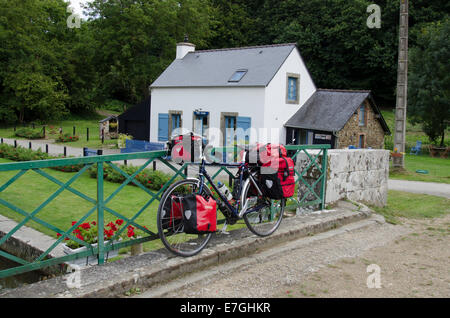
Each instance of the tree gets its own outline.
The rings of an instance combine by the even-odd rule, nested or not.
[[[67,111],[65,104],[67,97],[67,92],[59,72],[64,66],[59,39],[64,28],[62,21],[65,21],[66,10],[67,4],[62,0],[53,0],[37,1],[27,0],[16,2],[0,0],[0,37],[2,45],[0,49],[0,93],[2,98],[0,115],[2,120],[10,122],[17,120],[21,122],[27,119],[45,119],[62,117]]]
[[[210,34],[210,17],[211,9],[209,0],[168,0],[164,1],[156,0],[137,1],[131,0],[95,0],[89,4],[88,10],[90,17],[88,24],[94,38],[97,53],[93,60],[100,76],[99,90],[103,92],[105,96],[131,103],[136,103],[149,94],[148,87],[175,58],[176,44],[184,39],[185,34],[189,34],[189,39],[199,47],[205,47]]]
[[[420,123],[424,131],[433,143],[439,142],[440,146],[444,147],[445,132],[450,122],[450,17],[447,17],[441,21],[429,24],[422,28],[421,32],[417,35],[417,46],[410,50],[410,69],[408,97],[409,95],[408,115],[410,120],[413,124]]]

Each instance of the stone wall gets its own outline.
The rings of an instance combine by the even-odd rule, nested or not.
[[[333,203],[339,200],[345,199],[372,204],[378,206],[385,206],[387,202],[387,185],[389,173],[389,150],[350,149],[328,150],[328,162],[326,192],[326,204]],[[320,175],[320,173],[317,168],[313,166],[305,173],[304,178],[311,186]],[[299,154],[296,164],[296,168],[300,171],[306,167],[311,160],[304,154]],[[299,186],[299,198],[301,199],[306,190],[305,186]],[[320,193],[320,181],[316,186],[315,192]],[[321,155],[317,160],[320,167],[323,159]],[[314,200],[313,196],[309,195],[308,200]],[[312,155],[318,151],[309,151]]]
[[[366,125],[362,126],[359,126],[359,109],[349,120],[345,125],[337,134],[337,148],[340,149],[347,148],[351,145],[358,147],[360,133],[365,135],[365,148],[371,147],[373,149],[384,149],[384,141],[385,133],[371,106],[366,99],[365,103],[366,117]]]

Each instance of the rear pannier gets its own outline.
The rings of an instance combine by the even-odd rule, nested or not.
[[[182,221],[182,214],[181,197],[179,197],[172,195],[166,201],[163,208],[162,218],[162,225],[163,229],[167,229],[171,228],[176,229],[181,225]]]
[[[193,195],[188,195],[181,198],[183,219],[182,220],[184,227],[184,232],[188,234],[204,234],[214,232],[216,231],[217,223],[217,202],[211,197],[206,198],[200,195],[192,194]]]

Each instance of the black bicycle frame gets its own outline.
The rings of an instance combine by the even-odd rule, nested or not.
[[[230,167],[239,168],[239,170],[243,169],[239,175],[239,179],[240,185],[238,198],[236,202],[236,207],[240,206],[239,205],[240,197],[242,189],[242,184],[244,172],[247,170],[250,170],[245,163],[232,164],[220,163],[206,163],[203,159],[199,169],[200,182],[199,193],[202,193],[203,188],[204,184],[204,178],[206,178],[213,188],[221,200],[233,214],[237,217],[239,216],[239,212],[238,208],[233,207],[229,202],[218,189],[206,170],[204,166],[211,166]],[[245,213],[253,212],[254,210],[258,210],[258,207],[249,210]]]

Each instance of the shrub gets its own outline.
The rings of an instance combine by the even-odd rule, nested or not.
[[[35,130],[31,128],[25,127],[21,128],[18,128],[15,133],[16,136],[25,138],[30,139],[43,139],[44,137],[43,130]]]
[[[18,146],[16,149],[14,146],[6,144],[0,144],[0,157],[3,158],[15,161],[30,161],[51,159],[55,159],[62,158],[62,156],[55,157],[43,152],[39,149],[37,150],[33,150],[25,148]],[[65,172],[77,172],[82,169],[83,165],[74,165],[55,167],[51,167],[51,169],[57,170]]]
[[[170,175],[160,171],[154,171],[150,169],[144,169],[135,177],[136,181],[137,181],[147,188],[151,190],[158,191],[171,179]],[[116,183],[123,183],[126,179],[124,176],[109,166],[105,166],[103,169],[104,179],[111,182]],[[135,166],[128,166],[122,165],[118,167],[129,175],[133,174],[140,168]],[[97,167],[98,166],[94,165],[89,169],[89,173],[92,178],[97,178]],[[135,185],[131,181],[130,184]]]
[[[50,159],[49,155],[39,150],[33,150],[21,147],[20,146],[16,148],[13,146],[5,144],[0,144],[0,157],[11,160],[16,161],[26,161],[41,160]]]

